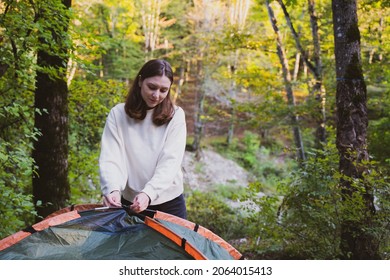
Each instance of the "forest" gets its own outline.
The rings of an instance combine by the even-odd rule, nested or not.
[[[98,165],[101,136],[107,115],[113,106],[124,101],[131,83],[140,67],[149,59],[160,58],[169,61],[176,74],[171,93],[175,103],[185,109],[187,125],[187,152],[198,160],[195,170],[202,172],[201,159],[205,150],[211,150],[238,164],[250,174],[249,184],[241,187],[235,180],[210,186],[205,191],[188,184],[185,191],[189,220],[205,226],[233,244],[248,259],[390,259],[390,56],[390,2],[384,0],[72,0],[0,0],[0,239],[40,220],[55,211],[73,204],[102,203]],[[240,202],[238,206],[232,206],[232,202]]]

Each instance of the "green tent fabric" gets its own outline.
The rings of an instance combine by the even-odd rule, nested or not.
[[[54,221],[54,225],[49,225],[53,221],[47,220],[48,225],[41,230],[39,226],[33,227],[18,233],[24,237],[10,237],[0,241],[0,259],[70,260],[81,259],[88,260],[130,259],[137,260],[165,260],[220,259],[227,260],[236,259],[241,256],[236,250],[234,255],[218,242],[202,235],[195,230],[183,225],[183,220],[179,218],[164,219],[137,215],[121,208],[101,210],[97,209],[77,211],[72,216],[69,211],[55,216],[51,219],[58,219],[62,216],[69,220],[64,222]],[[180,222],[175,223],[176,219]]]

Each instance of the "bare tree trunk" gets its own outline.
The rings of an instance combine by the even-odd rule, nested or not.
[[[366,184],[364,192],[352,185],[352,179],[361,179],[368,171],[363,162],[369,159],[367,148],[367,128],[368,124],[367,111],[367,92],[361,64],[360,45],[360,33],[358,28],[357,9],[356,0],[332,0],[334,34],[337,84],[336,100],[337,110],[337,130],[336,143],[340,155],[339,170],[347,179],[341,179],[341,185],[344,203],[351,199],[360,196],[365,204],[361,210],[362,216],[357,220],[344,217],[341,228],[341,243],[340,248],[345,259],[378,259],[378,244],[369,229],[373,222],[375,211],[371,186]]]
[[[145,38],[144,46],[145,58],[146,61],[152,58],[158,42],[160,27],[160,22],[161,4],[162,0],[150,0],[146,1],[141,1],[141,7],[142,25]]]
[[[101,64],[100,77],[108,77],[110,76],[113,63],[113,59],[115,51],[116,50],[111,47],[110,46],[101,56],[101,61],[100,59]],[[114,37],[113,30],[110,26],[109,22],[107,19],[107,7],[103,6],[104,5],[100,5],[98,6],[99,10],[99,14],[103,23],[104,27],[105,34],[107,34],[111,39]]]
[[[268,0],[265,0],[266,4],[270,21],[274,30],[276,36],[277,46],[277,50],[278,54],[282,67],[285,87],[288,103],[291,109],[291,122],[293,129],[294,141],[296,146],[298,159],[302,162],[306,159],[302,137],[301,132],[299,126],[299,121],[298,116],[294,113],[295,101],[294,95],[292,87],[292,82],[291,75],[289,69],[287,57],[284,49],[279,31],[275,17],[272,9],[270,5]]]
[[[316,131],[316,140],[318,149],[326,140],[326,93],[323,85],[321,52],[320,43],[318,20],[315,9],[315,0],[308,0],[308,3],[312,35],[314,50],[314,65],[310,62],[308,53],[305,50],[301,43],[300,38],[293,25],[289,14],[283,0],[277,0],[282,9],[287,23],[291,31],[295,41],[297,49],[301,53],[304,63],[314,76],[316,80],[312,90],[312,94],[318,102],[318,111],[315,112],[315,118],[318,124]]]
[[[301,55],[298,51],[295,56],[295,62],[293,76],[293,81],[296,81],[298,77],[299,69],[301,59]]]
[[[198,107],[196,112],[194,128],[194,139],[192,145],[192,150],[196,152],[196,157],[199,158],[200,152],[200,147],[201,141],[203,134],[204,124],[203,120],[204,114],[204,108],[205,94],[203,86],[203,68],[202,55],[198,61],[197,59],[196,72],[196,84],[195,88],[197,91],[197,99],[196,103]]]
[[[210,70],[210,66],[215,59],[214,54],[211,53],[213,48],[210,41],[215,30],[223,27],[221,15],[224,15],[225,5],[220,1],[197,0],[193,2],[194,6],[191,10],[191,14],[188,15],[192,19],[194,30],[194,44],[190,47],[195,49],[193,53],[192,52],[193,61],[196,61],[195,77],[196,81],[195,88],[197,94],[196,103],[197,110],[195,114],[194,127],[194,140],[190,149],[196,152],[197,158],[200,154],[200,145],[203,134],[205,115],[204,105],[206,96],[205,87],[206,79],[212,71]]]
[[[277,0],[283,11],[287,24],[289,27],[292,33],[293,37],[295,41],[296,47],[301,54],[303,60],[309,69],[312,73],[316,74],[317,69],[316,68],[310,61],[307,53],[301,43],[300,38],[293,25],[290,16],[284,3],[283,0]],[[270,2],[268,1],[267,1],[265,2]]]
[[[185,80],[186,65],[186,61],[184,57],[183,56],[179,70],[179,78],[177,82],[176,92],[172,98],[172,99],[175,104],[178,97],[179,97],[182,91],[182,88],[184,84]]]
[[[318,102],[320,112],[315,112],[318,125],[316,131],[316,137],[317,147],[320,148],[322,143],[326,143],[326,95],[325,88],[323,85],[323,78],[322,76],[323,68],[321,56],[321,52],[319,32],[318,21],[317,15],[315,9],[315,0],[308,0],[308,4],[309,10],[311,27],[314,49],[315,75],[316,80],[313,89],[313,94]]]
[[[383,39],[384,23],[384,17],[382,13],[379,20],[379,45],[381,46],[383,43]],[[383,53],[381,50],[378,55],[378,59],[379,61],[383,61]]]
[[[234,135],[234,130],[236,115],[235,105],[235,101],[237,96],[237,92],[236,77],[236,73],[238,62],[239,55],[239,51],[238,49],[234,51],[234,56],[232,60],[232,65],[230,65],[230,68],[231,80],[229,92],[230,104],[230,115],[231,113],[230,120],[228,129],[227,140],[227,144],[228,146],[232,143]]]
[[[38,51],[37,64],[42,67],[51,67],[57,71],[57,75],[53,76],[41,70],[37,72],[36,82],[35,101],[34,105],[37,110],[35,116],[35,127],[39,129],[41,134],[34,143],[33,157],[38,168],[36,173],[33,177],[33,193],[37,211],[39,216],[44,217],[61,208],[65,207],[70,195],[70,188],[68,180],[68,90],[66,80],[66,72],[63,66],[67,64],[67,49],[64,40],[68,22],[65,22],[60,35],[57,30],[52,29],[53,42],[62,50],[62,56],[50,54],[44,51]],[[53,11],[41,10],[42,17],[47,17],[51,15]],[[63,0],[62,2],[66,8],[71,8],[71,0]],[[66,15],[62,15],[61,19],[68,19]],[[61,11],[54,11],[60,14]]]

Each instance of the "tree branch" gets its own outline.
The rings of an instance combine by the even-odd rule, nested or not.
[[[292,33],[298,50],[301,54],[304,62],[305,62],[309,69],[316,77],[316,78],[319,77],[319,74],[316,67],[310,62],[307,56],[307,54],[302,45],[298,34],[295,29],[292,23],[291,18],[283,1],[284,0],[277,0],[282,9],[286,19],[286,21]]]

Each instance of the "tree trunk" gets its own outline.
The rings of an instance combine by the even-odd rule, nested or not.
[[[308,5],[309,9],[311,27],[314,49],[314,57],[313,57],[315,65],[315,80],[316,78],[315,84],[313,87],[313,94],[318,102],[318,106],[319,112],[315,111],[315,117],[317,122],[316,137],[315,136],[317,148],[321,148],[321,144],[326,143],[326,95],[325,88],[323,85],[323,68],[321,56],[321,51],[319,31],[317,14],[315,10],[315,0],[308,0]]]
[[[239,58],[240,53],[238,48],[235,48],[232,52],[232,58],[230,68],[231,82],[229,90],[230,106],[230,117],[226,141],[228,146],[232,144],[234,133],[236,118],[236,101],[237,95],[236,74],[238,66]],[[251,2],[250,0],[238,0],[230,3],[229,12],[230,17],[229,20],[231,25],[235,28],[236,32],[241,33],[244,31],[247,18]]]
[[[321,143],[326,142],[326,93],[323,85],[321,53],[318,20],[316,15],[315,6],[315,0],[308,0],[308,8],[309,12],[314,52],[313,61],[314,59],[314,65],[310,62],[308,53],[305,50],[301,43],[299,35],[296,31],[291,21],[291,19],[283,0],[277,0],[282,9],[287,23],[295,41],[296,47],[301,54],[304,62],[307,67],[315,77],[315,83],[313,87],[311,96],[314,96],[318,103],[317,110],[315,111],[314,118],[316,119],[317,127],[315,135],[316,135],[317,148],[321,148]]]
[[[227,140],[226,140],[228,147],[232,144],[234,136],[234,129],[236,118],[236,108],[235,110],[236,104],[237,92],[236,77],[236,73],[238,65],[239,54],[239,50],[237,49],[236,49],[233,55],[232,61],[232,65],[230,65],[230,69],[231,81],[229,90],[230,106],[230,112],[231,116],[230,117],[227,136]]]
[[[291,123],[293,127],[293,132],[295,145],[297,150],[297,155],[298,159],[302,162],[306,159],[302,137],[301,132],[299,126],[299,121],[298,116],[294,113],[295,101],[294,95],[292,87],[292,81],[291,74],[289,70],[288,62],[287,58],[282,42],[272,8],[271,7],[268,0],[266,0],[266,4],[270,21],[274,30],[276,36],[277,46],[277,52],[282,66],[284,82],[287,96],[288,104],[291,109]]]
[[[186,61],[184,57],[183,57],[181,61],[180,67],[179,70],[179,77],[177,83],[176,91],[172,99],[173,102],[176,103],[177,99],[181,94],[183,86],[185,81],[186,69]]]
[[[33,177],[33,190],[34,200],[39,217],[38,220],[45,217],[55,211],[66,206],[66,203],[70,196],[70,188],[68,180],[68,90],[66,80],[66,73],[65,69],[67,62],[67,51],[64,40],[64,34],[57,34],[58,30],[51,30],[53,37],[52,43],[59,47],[62,53],[57,55],[50,54],[43,50],[38,51],[37,60],[37,64],[41,67],[54,69],[57,75],[51,75],[42,70],[37,71],[35,97],[35,126],[41,133],[34,145],[33,156],[37,169]],[[45,18],[49,16],[52,11],[42,10],[41,15]],[[71,5],[71,0],[63,0],[62,3],[69,9]],[[67,24],[60,32],[67,32]],[[42,43],[45,40],[41,38]]]
[[[162,0],[149,0],[147,1],[141,1],[141,6],[142,26],[144,34],[145,40],[144,45],[145,61],[152,59],[157,45],[160,31],[160,19]]]
[[[337,119],[337,130],[336,143],[340,156],[339,171],[349,179],[341,179],[341,185],[344,204],[356,197],[361,197],[364,203],[364,209],[360,209],[362,214],[359,220],[349,219],[345,216],[341,226],[341,241],[340,248],[344,259],[378,259],[378,244],[368,229],[372,223],[375,212],[371,187],[366,184],[364,191],[354,187],[351,182],[352,179],[361,179],[367,171],[363,162],[369,159],[367,148],[367,128],[368,124],[367,111],[367,92],[361,64],[360,47],[360,33],[358,28],[357,9],[356,0],[332,0],[336,69],[337,87],[336,91]]]
[[[297,52],[295,56],[295,62],[293,74],[293,81],[296,82],[298,77],[299,70],[301,58],[301,56],[300,52]]]
[[[195,151],[197,159],[200,155],[200,147],[201,139],[203,135],[204,121],[203,123],[204,113],[204,108],[205,94],[203,86],[203,74],[202,76],[203,66],[201,57],[197,62],[196,69],[196,84],[195,88],[197,92],[197,99],[196,103],[198,107],[196,112],[194,128],[194,139],[192,145],[192,151]]]

